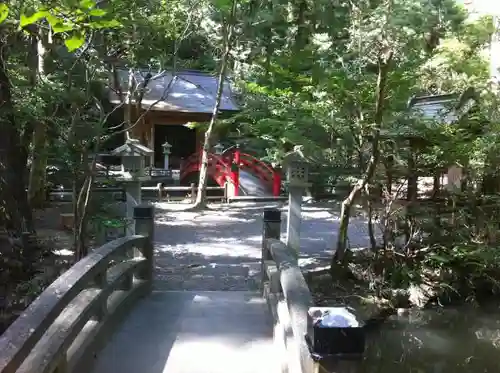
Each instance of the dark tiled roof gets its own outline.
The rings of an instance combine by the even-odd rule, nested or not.
[[[217,87],[217,77],[209,74],[195,71],[181,71],[175,75],[173,83],[173,75],[169,72],[164,72],[153,77],[147,86],[146,92],[142,102],[142,107],[146,109],[154,104],[154,110],[163,111],[172,111],[194,113],[211,113],[213,109],[215,102]],[[235,102],[234,97],[231,91],[230,83],[226,80],[224,84],[223,94],[221,106],[221,111],[235,111],[239,110]],[[119,77],[125,91],[128,80],[128,70],[119,70]],[[136,78],[138,82],[143,82],[147,72],[142,72],[136,71]],[[114,92],[110,92],[110,101],[113,103],[119,103],[119,99]]]
[[[477,101],[477,97],[473,89],[471,87],[461,94],[447,94],[427,96],[416,96],[410,99],[408,106],[411,113],[419,114],[424,120],[428,120],[450,124],[458,120],[470,110]]]

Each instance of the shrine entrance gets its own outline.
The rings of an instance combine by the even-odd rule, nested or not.
[[[197,138],[195,129],[191,129],[184,125],[167,125],[155,124],[154,133],[154,149],[155,153],[154,158],[155,167],[163,168],[164,164],[164,157],[162,145],[167,141],[172,145],[169,164],[171,169],[180,169],[181,161],[196,152],[196,144]]]

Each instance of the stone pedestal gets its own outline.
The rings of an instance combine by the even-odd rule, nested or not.
[[[289,186],[289,201],[288,210],[287,229],[286,244],[295,251],[298,255],[300,251],[300,240],[301,218],[301,212],[302,198],[304,191],[304,187],[294,186]]]
[[[135,228],[133,222],[133,213],[135,206],[140,205],[142,201],[141,200],[141,182],[137,180],[132,180],[134,181],[129,181],[125,182],[126,200],[126,211],[127,227],[126,229],[127,235],[131,235],[135,234]]]

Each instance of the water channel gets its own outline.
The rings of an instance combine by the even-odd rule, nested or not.
[[[366,355],[357,372],[412,373],[466,373],[500,372],[500,302],[480,308],[472,305],[464,305],[459,307],[434,310],[413,310],[401,313],[390,318],[376,334],[369,335],[367,341]]]

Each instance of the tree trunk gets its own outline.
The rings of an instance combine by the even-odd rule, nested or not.
[[[224,51],[221,59],[217,85],[217,91],[216,98],[210,122],[205,134],[204,142],[202,150],[202,155],[199,180],[197,194],[195,203],[193,207],[196,209],[205,207],[206,201],[206,189],[208,178],[209,157],[208,157],[211,146],[211,140],[213,131],[218,115],[221,103],[223,88],[227,65],[232,46],[232,39],[236,10],[237,0],[233,0],[232,5],[231,13],[225,27],[223,40],[224,46]]]
[[[46,183],[46,170],[48,154],[47,153],[47,127],[45,122],[40,120],[35,120],[34,126],[32,159],[30,171],[28,190],[28,196],[31,207],[38,208],[44,206],[46,195],[45,191]],[[35,90],[44,75],[44,66],[45,50],[43,43],[41,31],[36,30],[32,37],[33,39],[31,48],[33,56],[31,62],[33,65],[33,72],[32,83]]]
[[[293,3],[295,14],[295,25],[297,28],[294,41],[294,49],[296,53],[303,51],[309,40],[310,32],[307,16],[308,10],[308,5],[306,0],[299,0],[298,3],[296,2]]]
[[[76,243],[75,252],[75,261],[80,260],[88,254],[87,235],[88,209],[91,196],[93,180],[93,170],[95,166],[95,156],[90,166],[90,171],[85,180],[78,196],[77,206],[78,212],[78,218],[76,230],[75,245]]]
[[[392,52],[383,60],[379,58],[377,83],[376,92],[376,103],[374,119],[375,125],[372,142],[372,154],[369,160],[363,179],[354,186],[349,195],[342,203],[340,224],[337,242],[336,251],[332,258],[332,271],[340,264],[344,262],[347,249],[348,233],[349,222],[352,208],[354,203],[361,193],[373,178],[379,159],[379,149],[380,131],[382,126],[385,100],[385,92],[390,63],[392,59]]]
[[[265,32],[268,39],[268,43],[266,44],[265,51],[265,60],[264,64],[266,80],[269,80],[271,71],[271,64],[272,58],[274,51],[273,34],[273,23],[270,22],[268,27],[266,27]],[[269,14],[273,14],[273,2],[268,0],[267,5],[267,9]]]
[[[410,140],[409,147],[410,149],[407,162],[408,166],[407,187],[407,200],[405,232],[405,239],[408,244],[411,240],[413,235],[414,226],[415,222],[414,215],[415,206],[417,202],[418,192],[418,180],[416,152],[418,151],[417,145],[414,140]]]
[[[0,147],[0,217],[2,225],[6,228],[10,235],[21,237],[22,232],[32,232],[34,231],[31,213],[27,200],[24,183],[26,166],[27,152],[21,139],[21,132],[15,118],[11,92],[11,83],[7,72],[5,68],[6,64],[8,46],[5,40],[5,34],[1,34],[2,30],[0,30]]]
[[[373,208],[372,197],[370,193],[369,185],[367,183],[365,186],[365,190],[367,198],[368,216],[368,224],[367,222],[370,243],[371,249],[373,252],[377,251],[377,245],[375,236],[375,232],[373,220],[373,215],[374,213]]]

